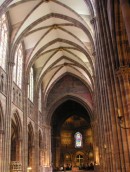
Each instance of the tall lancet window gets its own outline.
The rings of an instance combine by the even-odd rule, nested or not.
[[[76,132],[74,138],[75,136],[75,147],[77,148],[81,148],[83,145],[82,134],[80,132]]]
[[[7,20],[5,15],[3,14],[1,18],[0,19],[0,65],[5,71],[6,67],[6,62],[7,48],[7,40],[8,36],[7,31],[8,33],[7,24]]]
[[[39,110],[41,113],[42,109],[42,90],[40,85],[39,94]]]
[[[34,91],[34,72],[32,67],[31,66],[29,78],[28,92],[28,97],[33,103],[33,101],[34,93],[33,95]]]
[[[22,44],[20,43],[17,48],[15,54],[14,64],[15,63],[13,70],[13,80],[21,89],[22,83],[22,78],[23,64],[23,51]]]

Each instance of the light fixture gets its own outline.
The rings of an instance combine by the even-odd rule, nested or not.
[[[27,170],[28,171],[32,170],[32,167],[28,167]]]
[[[130,127],[124,126],[125,119],[123,115],[121,113],[120,109],[117,109],[118,113],[118,123],[120,127],[120,128],[125,129],[130,129]]]

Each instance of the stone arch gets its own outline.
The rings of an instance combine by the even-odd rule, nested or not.
[[[0,9],[0,15],[4,13],[5,12],[8,5],[12,3],[11,2],[14,0],[6,0],[1,4]],[[91,13],[91,15],[94,15],[94,10],[92,4],[90,0],[85,0],[86,4],[89,6]]]
[[[93,18],[95,14],[94,7],[94,3],[93,5],[91,0],[85,0],[87,7],[88,5],[91,13],[91,15]]]
[[[16,111],[18,110],[14,111],[12,118],[13,121],[17,124],[18,128],[17,127],[18,130],[19,138],[22,138],[22,125],[20,116],[18,111]]]
[[[52,157],[52,161],[54,165],[54,168],[60,168],[61,164],[62,166],[63,164],[66,169],[67,165],[71,166],[72,164],[72,168],[75,164],[75,153],[79,150],[81,150],[84,152],[84,160],[81,165],[83,166],[86,165],[86,158],[87,160],[86,150],[88,150],[90,141],[91,140],[87,141],[87,131],[92,128],[91,127],[90,117],[89,117],[87,108],[88,107],[84,108],[86,106],[82,106],[80,101],[76,102],[74,97],[73,99],[69,97],[67,99],[61,100],[61,105],[60,102],[58,107],[58,104],[55,111],[54,109],[53,115],[51,121],[51,129],[52,127],[51,134],[52,143],[51,146],[53,154]],[[75,133],[79,131],[82,135],[82,144],[80,148],[79,147],[75,147]],[[67,153],[71,153],[70,158],[67,159],[66,156],[68,157]],[[83,124],[79,123],[80,119],[83,119]],[[78,166],[81,164],[77,164]],[[83,107],[83,112],[82,110]],[[92,134],[91,137],[92,139]]]
[[[43,78],[47,76],[46,75],[47,73],[45,72],[50,72],[54,66],[55,64],[64,59],[67,60],[68,60],[76,65],[72,65],[72,66],[66,63],[62,64],[55,74],[52,76],[50,82],[52,82],[52,83],[49,89],[46,88],[49,86],[46,87],[45,92],[45,94],[47,94],[46,92],[50,92],[48,91],[53,87],[51,86],[55,85],[58,80],[59,80],[65,75],[69,74],[74,76],[78,78],[79,78],[79,80],[83,82],[90,91],[92,93],[94,86],[93,78],[88,69],[85,69],[83,65],[78,63],[77,61],[76,63],[76,60],[69,59],[67,56],[61,56],[60,58],[50,65],[48,69],[47,70],[43,72],[41,72],[39,79],[37,83],[37,86],[38,88],[41,83]],[[71,69],[76,70],[78,73],[79,68],[80,69],[85,71],[89,79],[90,80],[86,79],[85,80],[85,75],[81,76],[83,75],[80,73],[76,75],[72,70],[71,72],[69,68],[69,70],[65,72],[60,74],[55,81],[52,81],[53,77],[62,69],[64,68],[64,64],[65,65],[69,67],[71,67]],[[76,66],[78,69],[75,69]],[[91,70],[94,71],[94,69]],[[41,70],[43,71],[43,69]]]
[[[73,77],[77,79],[83,84],[84,84],[90,93],[91,97],[92,95],[92,90],[88,83],[82,78],[81,78],[78,76],[70,72],[66,72],[64,73],[55,80],[50,87],[46,93],[45,98],[45,105],[47,105],[47,100],[51,91],[56,84],[61,80],[63,80],[61,79],[68,75],[69,76]]]
[[[91,122],[92,120],[93,122],[94,118],[92,111],[92,107],[91,106],[87,100],[85,100],[81,97],[73,94],[66,94],[68,95],[64,95],[64,96],[59,98],[59,99],[54,102],[48,111],[47,115],[46,113],[47,124],[51,125],[49,124],[51,124],[51,119],[54,112],[57,108],[57,107],[63,103],[64,102],[68,100],[73,100],[77,102],[83,106],[89,114]]]
[[[47,47],[51,46],[56,43],[60,42],[69,44],[75,46],[73,47],[77,47],[75,48],[81,51],[79,52],[82,52],[88,59],[91,65],[93,71],[94,71],[94,67],[90,54],[82,47],[75,43],[67,40],[65,39],[57,38],[53,40],[46,44],[41,48],[40,48],[36,54],[34,54],[34,55],[31,60],[30,60],[28,65],[26,69],[26,72],[28,76],[29,74],[30,68],[32,67],[36,59],[38,59],[38,58],[42,52],[46,50]],[[40,78],[39,82],[41,82],[41,81],[45,74],[43,73]]]
[[[11,121],[11,161],[21,161],[21,153],[22,155],[21,149],[22,133],[22,126],[20,117],[18,112],[17,110],[13,113]]]
[[[92,36],[91,33],[90,33],[88,28],[83,25],[82,23],[75,19],[65,15],[57,13],[52,13],[54,14],[49,14],[44,16],[39,19],[38,19],[32,23],[24,30],[18,35],[17,34],[17,39],[15,41],[13,46],[11,55],[13,56],[15,50],[17,45],[18,45],[18,44],[30,29],[35,25],[36,25],[42,21],[44,21],[48,20],[48,19],[53,17],[62,19],[66,18],[65,19],[71,22],[77,27],[82,28],[85,33],[87,33],[88,36],[94,48],[94,41]],[[31,62],[32,63],[31,61],[30,63],[28,66],[30,69],[30,65],[32,66]],[[35,59],[36,57],[38,55],[35,55]],[[39,55],[39,52],[38,53]],[[27,70],[28,72],[28,69]]]
[[[78,163],[84,163],[82,162],[77,162],[78,156],[82,156],[82,160],[86,159],[85,158],[85,152],[81,151],[78,150],[77,152],[76,150],[72,157],[73,158],[73,162],[74,162],[73,166],[79,166],[82,165]]]

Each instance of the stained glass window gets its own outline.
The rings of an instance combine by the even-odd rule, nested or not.
[[[7,20],[5,15],[1,15],[3,16],[0,18],[0,65],[5,71],[6,66],[6,62],[7,48]]]
[[[19,44],[15,53],[15,57],[14,62],[15,64],[13,70],[13,80],[21,89],[22,83],[22,77],[23,63],[23,51],[22,44]]]
[[[34,88],[34,74],[33,69],[31,66],[29,79],[28,92],[28,97],[33,103],[33,98],[34,94],[33,96]]]
[[[76,132],[75,135],[75,147],[78,148],[82,147],[83,146],[82,135],[80,132]]]

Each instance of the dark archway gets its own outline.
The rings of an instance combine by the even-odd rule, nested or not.
[[[92,134],[91,123],[89,115],[86,109],[79,103],[73,100],[67,100],[58,107],[54,112],[52,116],[51,124],[52,128],[52,159],[53,169],[55,170],[59,170],[61,166],[62,167],[64,167],[67,171],[67,169],[71,169],[75,166],[77,166],[77,168],[86,168],[89,163],[94,162],[93,155],[93,145]],[[75,145],[75,140],[74,136],[77,131],[78,133],[78,131],[82,134],[83,138],[83,143],[81,147],[76,148]],[[78,151],[83,152],[84,156],[85,154],[83,163],[80,163],[76,162],[76,156]],[[91,130],[91,139],[87,138],[87,134],[85,133],[89,132],[89,134]],[[91,156],[90,158],[90,154],[91,152]]]
[[[17,111],[13,114],[13,115],[11,123],[11,161],[14,161],[21,162],[22,154],[21,149],[21,145],[22,139],[21,141],[22,135],[21,136],[22,132],[22,129],[21,120]]]
[[[28,167],[31,167],[33,171],[34,169],[33,165],[34,167],[34,132],[33,127],[31,123],[31,121],[28,125]]]

